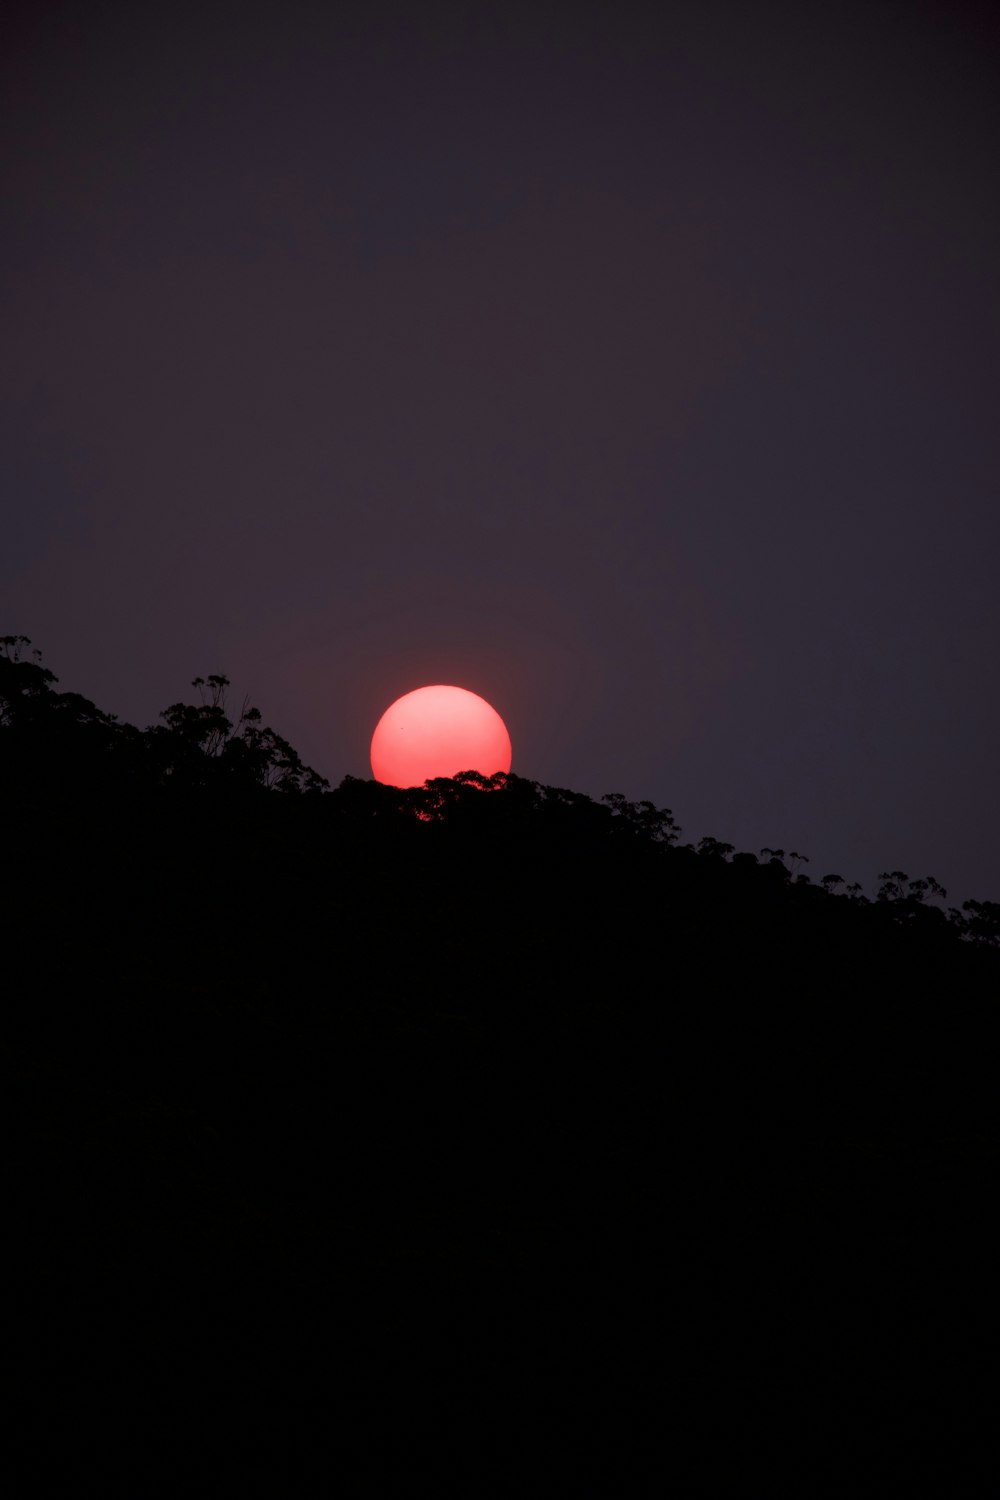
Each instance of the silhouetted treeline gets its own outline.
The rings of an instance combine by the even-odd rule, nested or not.
[[[443,842],[487,840],[490,863],[545,858],[607,858],[685,885],[689,896],[744,905],[782,903],[804,921],[837,921],[868,932],[904,929],[912,939],[934,944],[956,937],[974,946],[1000,947],[1000,903],[971,900],[945,911],[937,902],[948,894],[932,876],[912,879],[900,870],[882,873],[873,901],[860,886],[829,873],[816,886],[801,868],[806,856],[764,847],[757,856],[710,837],[683,846],[672,811],[610,793],[602,801],[512,775],[485,779],[473,771],[405,791],[347,776],[336,789],[307,765],[285,739],[263,723],[260,711],[244,700],[234,722],[227,703],[228,679],[220,674],[193,680],[200,702],[171,704],[157,723],[142,731],[119,721],[79,694],[55,691],[55,679],[25,637],[0,637],[0,768],[24,799],[61,802],[83,792],[90,800],[169,797],[170,817],[208,794],[216,799],[254,796],[266,791],[308,797],[318,836],[377,841],[380,850],[434,848]],[[847,917],[845,905],[870,909],[864,917]]]
[[[69,1444],[79,1492],[120,1480],[145,1493],[152,1461],[190,1485],[259,1479],[292,1494],[360,1474],[371,1491],[514,1494],[525,1487],[616,1494],[881,1493],[939,1471],[957,1494],[975,1483],[992,1447],[992,1407],[976,1373],[995,1280],[985,1225],[996,1179],[997,906],[984,901],[948,911],[936,881],[887,870],[870,896],[833,875],[813,882],[794,851],[738,852],[715,838],[687,845],[669,809],[472,772],[406,792],[349,776],[332,788],[246,703],[231,711],[221,675],[140,731],[58,685],[21,637],[0,652],[0,770],[5,848],[3,985],[26,1101],[16,1121],[26,1200],[18,1214],[41,1403],[29,1438],[40,1489]]]

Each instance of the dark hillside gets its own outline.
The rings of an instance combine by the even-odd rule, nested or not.
[[[611,797],[602,802],[519,778],[462,777],[408,793],[349,778],[331,790],[250,709],[233,727],[222,679],[209,679],[200,705],[173,705],[157,729],[135,730],[57,688],[20,642],[9,642],[0,677],[0,767],[7,844],[3,986],[22,1096],[16,1113],[19,1281],[29,1318],[26,1437],[39,1493],[69,1466],[74,1490],[263,1486],[292,1494],[343,1484],[375,1492],[686,1494],[882,1494],[931,1474],[952,1493],[981,1493],[996,1425],[978,1361],[995,1333],[990,1210],[996,1184],[997,914],[987,902],[948,914],[918,882],[889,876],[872,899],[800,878],[790,857],[685,845],[668,811]]]

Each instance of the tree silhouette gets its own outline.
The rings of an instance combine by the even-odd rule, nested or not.
[[[681,831],[669,808],[658,808],[649,800],[634,802],[628,800],[620,793],[605,794],[602,799],[612,810],[615,820],[615,827],[654,841],[670,844],[676,843]]]
[[[222,674],[211,674],[206,678],[196,677],[191,685],[199,690],[199,703],[176,702],[160,713],[164,724],[152,726],[145,732],[151,759],[161,780],[190,786],[224,785],[232,789],[260,789],[299,794],[324,790],[330,783],[302,761],[288,741],[262,722],[261,712],[244,698],[235,722],[230,718],[228,703],[229,678]]]
[[[57,680],[55,674],[41,665],[41,651],[31,649],[30,639],[23,635],[0,636],[0,727],[9,728],[35,715],[40,705],[52,696],[51,684]],[[25,657],[25,651],[30,651],[30,660]]]
[[[1000,902],[969,900],[963,902],[961,915],[957,914],[962,935],[972,943],[987,948],[1000,948]]]
[[[734,853],[734,846],[711,836],[705,836],[698,841],[697,849],[700,854],[711,859],[725,860]]]
[[[501,1449],[513,1420],[536,1434],[555,1426],[561,1453],[606,1435],[610,1494],[642,1488],[648,1475],[624,1470],[644,1402],[658,1444],[664,1419],[658,1369],[673,1360],[680,1429],[696,1433],[696,1493],[729,1495],[746,1489],[745,1453],[758,1451],[769,1482],[787,1458],[799,1492],[857,1432],[890,1429],[892,1474],[917,1438],[912,1413],[947,1414],[959,1453],[979,1440],[967,1329],[979,1329],[994,1271],[981,1228],[992,1190],[1000,979],[1000,904],[975,900],[945,915],[939,882],[886,870],[874,901],[833,872],[815,884],[791,874],[781,849],[742,854],[715,837],[682,846],[669,809],[470,770],[405,790],[350,776],[330,788],[246,700],[231,712],[225,675],[194,679],[194,701],[172,703],[148,730],[135,729],[58,686],[21,636],[0,641],[0,789],[10,890],[1,964],[8,1018],[31,1039],[15,1058],[31,1100],[16,1122],[35,1203],[14,1221],[31,1263],[26,1290],[47,1312],[32,1331],[69,1404],[99,1409],[91,1449],[104,1449],[109,1411],[120,1447],[138,1433],[132,1475],[148,1470],[150,1416],[199,1403],[214,1423],[222,1396],[263,1385],[283,1435],[300,1433],[303,1407],[319,1391],[324,1436],[364,1457],[397,1444],[407,1466],[471,1433],[467,1494],[483,1489],[483,1457]],[[52,1396],[32,1451],[43,1455],[60,1418]]]

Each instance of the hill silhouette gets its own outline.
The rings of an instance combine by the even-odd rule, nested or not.
[[[336,1481],[378,1491],[738,1494],[762,1484],[788,1493],[877,1493],[933,1473],[967,1494],[988,1468],[993,1420],[980,1370],[994,1308],[989,1222],[995,1179],[1000,907],[983,901],[947,911],[937,882],[888,870],[871,897],[833,875],[816,882],[783,850],[740,853],[714,838],[687,846],[669,809],[470,772],[406,791],[348,777],[332,788],[246,703],[231,712],[225,676],[196,679],[198,702],[173,705],[147,730],[124,724],[57,684],[23,637],[6,637],[0,657],[0,764],[8,879],[4,977],[23,1098],[16,1120],[24,1202],[17,1221],[31,1323],[26,1434],[40,1490],[70,1461],[77,1486],[266,1482],[297,1493]]]

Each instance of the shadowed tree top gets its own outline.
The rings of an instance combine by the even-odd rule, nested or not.
[[[230,718],[227,697],[229,679],[218,673],[192,682],[199,691],[199,703],[173,703],[160,716],[163,722],[141,731],[102,711],[81,695],[55,691],[56,675],[41,665],[41,655],[24,635],[0,637],[0,729],[4,730],[3,753],[9,765],[17,764],[20,776],[36,781],[53,778],[63,783],[82,777],[148,787],[168,785],[189,790],[223,786],[231,790],[265,789],[289,793],[315,792],[329,785],[325,779],[303,763],[291,744],[263,722],[261,712],[244,699],[235,722]]]
[[[475,769],[405,790],[348,776],[332,789],[245,698],[234,715],[228,706],[229,679],[220,673],[194,679],[197,702],[174,702],[145,731],[119,721],[79,694],[57,691],[57,679],[25,636],[0,637],[0,774],[26,808],[100,804],[105,828],[114,832],[114,805],[141,797],[151,820],[184,803],[239,808],[239,836],[251,848],[258,832],[277,838],[272,812],[261,822],[251,808],[302,803],[305,818],[283,826],[281,859],[306,883],[320,879],[331,849],[350,850],[365,878],[405,884],[404,862],[415,861],[411,902],[422,900],[430,860],[437,880],[454,881],[460,868],[470,897],[479,886],[583,908],[604,899],[648,912],[659,901],[700,920],[725,918],[753,944],[781,923],[793,925],[800,943],[836,944],[838,932],[939,947],[1000,948],[1000,905],[974,901],[945,910],[946,891],[932,876],[913,879],[900,869],[882,873],[873,898],[833,873],[813,884],[801,853],[765,847],[758,858],[712,836],[684,845],[671,810],[611,792],[601,800],[513,775],[481,776]],[[675,921],[673,943],[688,941]]]

